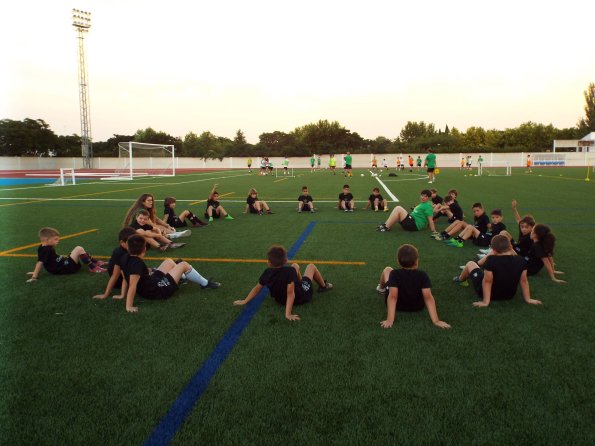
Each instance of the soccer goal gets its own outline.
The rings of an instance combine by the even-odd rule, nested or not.
[[[175,147],[171,145],[154,144],[134,142],[122,142],[117,144],[119,152],[118,156],[121,166],[115,170],[113,174],[103,176],[102,180],[131,180],[136,177],[143,176],[175,176],[176,172],[176,166]]]
[[[279,167],[281,168],[275,168],[275,177],[281,177],[291,178],[295,177],[293,168],[288,167],[287,171],[285,171],[283,167]]]
[[[478,176],[511,176],[511,167],[509,161],[491,161],[488,163],[483,163],[479,165],[478,164],[477,173]]]

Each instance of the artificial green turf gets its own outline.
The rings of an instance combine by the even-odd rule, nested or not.
[[[302,185],[308,185],[315,200],[335,200],[345,181],[350,184],[356,200],[365,200],[377,182],[363,169],[348,179],[324,171],[284,180],[229,171],[184,175],[169,179],[143,179],[121,183],[82,184],[73,187],[2,190],[0,205],[24,203],[0,207],[0,222],[10,229],[0,243],[0,251],[34,243],[40,226],[55,226],[63,235],[96,228],[100,231],[62,241],[57,252],[65,253],[80,244],[96,255],[110,255],[127,206],[142,192],[153,192],[159,207],[167,194],[182,200],[204,200],[214,181],[219,184],[223,205],[237,218],[233,221],[216,221],[207,228],[194,230],[187,246],[169,255],[203,258],[263,258],[270,243],[283,243],[288,249],[312,220],[317,223],[295,258],[366,262],[365,266],[321,265],[320,270],[336,287],[331,293],[316,295],[313,304],[294,308],[303,320],[292,324],[284,319],[283,310],[268,297],[173,441],[180,444],[346,444],[445,443],[589,444],[593,442],[593,360],[592,245],[595,226],[592,183],[583,182],[584,169],[538,169],[531,175],[515,170],[512,177],[468,177],[455,170],[443,170],[435,185],[443,196],[449,187],[457,187],[466,214],[475,200],[483,202],[487,210],[502,207],[508,227],[517,235],[509,203],[516,197],[521,214],[531,212],[538,221],[550,224],[558,239],[555,256],[558,268],[567,272],[568,285],[555,285],[542,273],[530,279],[533,296],[544,301],[541,307],[526,306],[520,297],[510,302],[495,302],[487,309],[472,308],[473,292],[450,283],[459,266],[474,258],[477,251],[470,243],[460,250],[430,239],[427,231],[411,234],[396,228],[387,234],[374,231],[387,214],[358,210],[347,214],[334,209],[335,203],[319,203],[317,214],[295,214],[295,202]],[[198,270],[223,282],[222,289],[203,291],[192,284],[184,285],[174,299],[165,302],[139,301],[139,314],[126,314],[123,301],[94,301],[90,297],[104,288],[106,277],[81,272],[65,278],[43,273],[37,283],[25,284],[25,273],[32,270],[36,258],[0,257],[3,272],[0,333],[2,407],[0,413],[3,444],[138,444],[144,441],[242,309],[230,303],[247,295],[265,265],[259,264],[194,262]],[[382,298],[374,290],[383,266],[394,265],[396,248],[408,242],[420,248],[420,267],[430,275],[440,317],[454,327],[449,332],[433,327],[426,313],[398,314],[392,330],[378,327],[386,314]],[[427,182],[405,172],[385,183],[406,207],[414,206]],[[241,214],[249,187],[257,187],[261,199],[267,200],[276,214],[259,216]],[[80,200],[28,202],[25,198],[76,197]],[[178,202],[178,213],[189,206],[187,202]],[[35,247],[18,253],[35,254]],[[200,213],[204,204],[190,207]]]

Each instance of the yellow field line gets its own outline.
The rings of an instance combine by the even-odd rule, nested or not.
[[[9,254],[14,252],[19,251],[33,247],[39,246],[40,242],[35,243],[19,247],[4,251],[0,252],[0,256],[8,256],[12,255],[17,256],[30,256],[37,257],[34,255],[21,255]],[[99,231],[97,229],[93,229],[89,230],[76,233],[63,236],[59,236],[61,240],[75,237],[93,232]]]
[[[189,203],[189,205],[194,205],[206,202],[209,200],[205,199],[204,200],[200,200],[193,202]],[[219,198],[231,195],[232,195],[236,192],[228,192],[230,193],[221,194],[220,193]]]
[[[558,179],[569,180],[574,181],[578,181],[585,182],[585,179],[574,178],[570,178],[557,176],[545,175],[539,174],[538,176],[540,177]]]
[[[244,259],[222,258],[189,258],[183,257],[183,260],[190,262],[202,262],[225,263],[267,263],[267,259]],[[336,261],[314,260],[300,260],[292,259],[291,263],[305,264],[312,263],[316,264],[337,265],[342,265],[361,266],[366,265],[366,262],[350,261]],[[27,258],[38,257],[34,254],[18,254],[10,253],[6,252],[0,252],[0,257],[20,257]],[[163,261],[169,257],[157,257],[145,256],[144,260],[156,260]],[[109,259],[109,256],[94,255],[93,257],[99,259]],[[32,246],[36,246],[39,244],[31,245]]]

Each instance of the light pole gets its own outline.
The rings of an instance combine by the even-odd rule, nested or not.
[[[77,32],[78,46],[78,67],[80,112],[81,134],[81,146],[84,168],[92,168],[92,144],[90,114],[90,108],[88,90],[88,76],[85,53],[84,41],[84,37],[91,27],[91,13],[75,9],[72,9],[72,24]]]

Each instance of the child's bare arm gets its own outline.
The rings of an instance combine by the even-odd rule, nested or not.
[[[122,277],[122,282],[121,293],[119,296],[115,296],[112,298],[117,299],[121,299],[127,296],[128,284],[122,271],[121,273]]]
[[[211,199],[214,192],[215,192],[218,185],[216,182],[213,186],[213,187],[210,192],[208,198]]]
[[[482,287],[483,299],[482,301],[474,302],[472,306],[479,307],[485,307],[489,306],[491,299],[491,295],[493,280],[493,273],[488,270],[484,270],[484,275],[482,283]]]
[[[551,280],[557,283],[566,283],[566,281],[559,279],[555,276],[556,273],[560,273],[562,272],[555,271],[554,266],[553,260],[551,256],[547,256],[549,257],[543,257],[542,260],[546,269]]]
[[[430,288],[422,288],[422,295],[424,299],[425,305],[428,311],[428,313],[431,319],[433,324],[441,328],[445,328],[447,329],[452,327],[446,322],[440,320],[438,316],[434,297],[433,296]]]
[[[526,270],[521,274],[520,284],[522,295],[526,303],[534,305],[539,305],[543,303],[539,300],[533,299],[530,296],[530,289],[528,280],[527,276],[527,272]]]
[[[512,208],[514,217],[518,225],[519,221],[520,223],[521,218],[517,208],[518,203],[514,198],[512,201]]]
[[[113,289],[113,288],[121,274],[121,270],[119,265],[115,265],[111,276],[108,282],[105,290],[103,294],[101,294],[93,296],[94,299],[104,299],[108,297]]]
[[[247,213],[249,209],[249,206],[246,202],[245,208],[243,213],[245,214]]]
[[[293,307],[295,299],[295,286],[293,281],[287,285],[287,296],[285,314],[286,319],[293,321],[300,320],[299,316],[295,314],[292,314]]]
[[[392,286],[389,290],[389,295],[387,301],[387,319],[380,323],[382,328],[391,328],[394,322],[396,315],[396,308],[398,297],[398,288]]]
[[[257,283],[249,293],[245,299],[241,300],[237,300],[233,302],[233,305],[244,305],[251,301],[262,289],[263,287],[264,286],[259,283]]]
[[[129,286],[127,291],[126,306],[126,311],[134,313],[138,312],[138,307],[133,307],[136,291],[137,285],[141,275],[134,274],[130,276],[130,281]]]
[[[30,283],[37,280],[44,264],[40,261],[39,260],[36,264],[33,272],[28,272],[27,274],[32,276],[26,282]]]
[[[432,216],[428,216],[427,219],[429,227],[432,232],[436,232],[436,229],[433,218]]]

